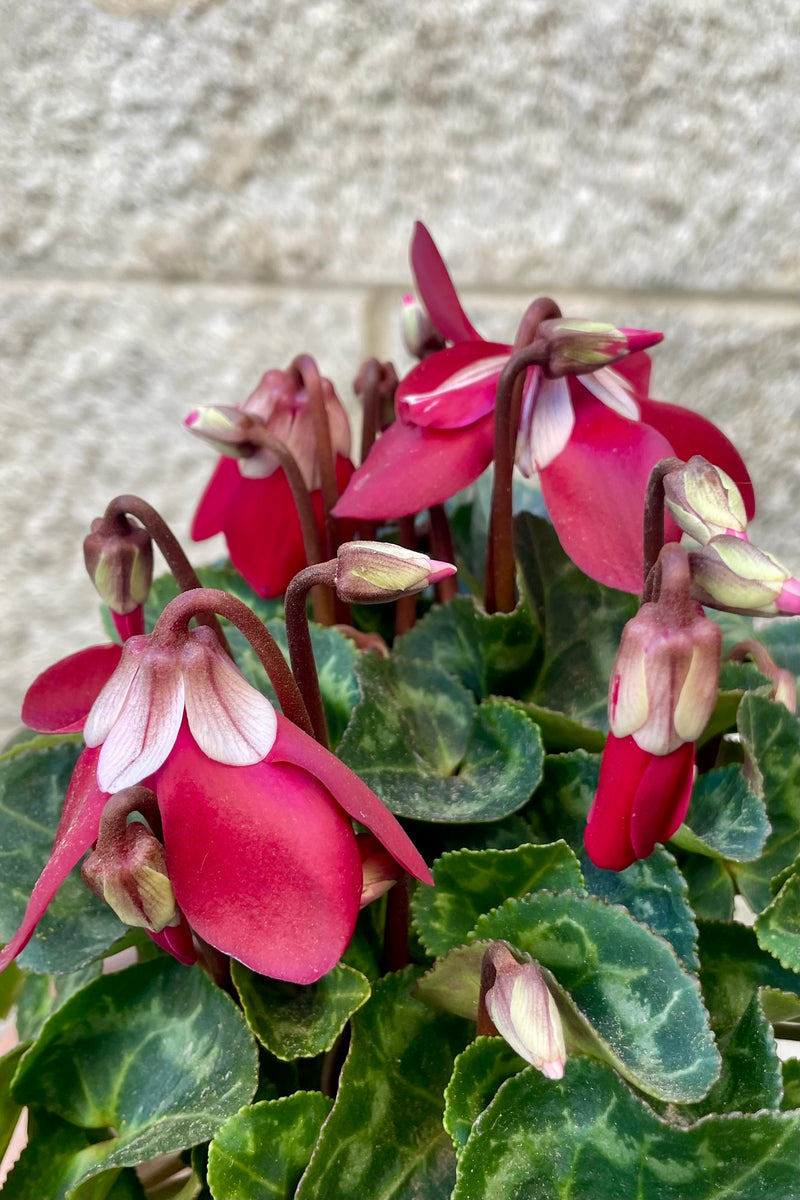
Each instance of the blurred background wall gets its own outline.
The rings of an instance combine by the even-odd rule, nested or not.
[[[356,366],[371,353],[406,366],[397,334],[398,299],[408,287],[407,245],[414,218],[426,220],[447,259],[471,316],[485,334],[510,341],[525,304],[538,293],[554,294],[567,314],[665,330],[666,342],[655,351],[654,395],[702,410],[734,439],[751,467],[761,504],[756,532],[764,546],[798,567],[795,525],[800,498],[796,311],[799,111],[793,48],[800,25],[794,0],[745,5],[713,0],[441,0],[436,4],[375,0],[0,0],[3,76],[0,141],[0,510],[3,522],[0,731],[13,728],[26,684],[52,660],[101,639],[96,597],[82,567],[81,538],[113,494],[134,490],[149,499],[184,537],[214,455],[180,428],[183,415],[199,404],[241,402],[269,366],[286,366],[297,351],[312,352],[349,404]],[[196,548],[195,561],[210,561],[224,551],[217,540]]]

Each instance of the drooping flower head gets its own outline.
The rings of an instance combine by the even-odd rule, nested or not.
[[[199,503],[191,529],[191,537],[198,542],[224,532],[232,563],[259,594],[270,597],[282,594],[291,578],[307,564],[302,531],[291,490],[282,467],[269,451],[252,447],[244,454],[227,444],[223,454]],[[320,528],[323,520],[321,472],[309,392],[298,370],[268,370],[256,388],[239,408],[262,422],[269,435],[288,449],[300,469]],[[320,376],[321,399],[330,434],[338,487],[343,489],[352,472],[349,426],[346,413],[330,381]],[[197,425],[197,413],[192,413],[186,423],[190,430]]]
[[[425,882],[432,882],[427,866],[396,820],[366,785],[333,755],[269,704],[265,697],[242,678],[205,627],[187,628],[193,614],[210,606],[249,631],[256,618],[234,597],[201,589],[178,597],[165,609],[152,635],[129,639],[119,663],[97,695],[86,722],[87,745],[76,766],[50,859],[35,887],[20,929],[0,956],[0,969],[22,950],[62,880],[97,839],[101,818],[111,793],[144,782],[156,795],[167,877],[179,911],[199,937],[258,972],[299,983],[313,982],[335,965],[350,940],[362,898],[379,894],[373,875],[366,881],[352,820],[368,828],[399,867]],[[173,952],[168,926],[153,936]],[[392,872],[384,862],[379,871],[382,880],[391,880]],[[40,693],[36,709],[46,707]]]
[[[636,593],[642,580],[641,528],[644,499],[649,472],[657,461],[674,453],[685,460],[698,451],[724,469],[741,487],[750,517],[754,509],[752,489],[744,464],[731,443],[707,420],[685,409],[648,399],[650,362],[643,349],[661,336],[572,321],[564,323],[569,368],[581,374],[559,375],[565,363],[547,369],[532,367],[526,374],[516,452],[517,464],[524,475],[537,471],[548,511],[566,552],[580,568],[600,582]],[[379,439],[352,478],[334,511],[341,516],[371,519],[396,518],[440,503],[474,481],[492,461],[494,405],[498,379],[515,347],[483,340],[464,313],[446,268],[426,228],[417,223],[411,247],[411,263],[420,297],[437,330],[453,345],[427,357],[403,379],[396,394],[397,420]],[[577,333],[589,338],[592,348],[588,361],[577,363],[573,350]],[[668,537],[678,538],[678,528],[669,520]]]

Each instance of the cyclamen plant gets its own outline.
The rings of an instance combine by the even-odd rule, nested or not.
[[[789,570],[748,537],[756,499],[739,451],[704,417],[648,396],[653,333],[563,317],[552,299],[531,303],[511,344],[485,342],[468,319],[429,232],[417,225],[410,250],[417,297],[403,301],[403,334],[419,362],[399,383],[391,363],[365,362],[353,386],[364,408],[361,466],[353,467],[345,408],[308,354],[267,373],[247,401],[192,412],[185,425],[222,454],[194,517],[194,539],[225,533],[231,562],[196,572],[158,512],[136,495],[116,496],[85,538],[86,566],[103,601],[107,640],[47,668],[25,695],[22,730],[0,756],[0,940],[2,1015],[14,1012],[21,1043],[0,1061],[1,1150],[27,1107],[28,1144],[7,1176],[3,1197],[188,1197],[318,1200],[545,1198],[783,1198],[797,1195],[798,1058],[776,1053],[776,1036],[796,1043],[800,1021],[797,683],[800,586]],[[153,581],[153,542],[171,573]]]

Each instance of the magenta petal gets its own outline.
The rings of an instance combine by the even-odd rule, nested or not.
[[[641,400],[641,419],[658,431],[669,440],[675,454],[686,462],[694,455],[700,455],[726,472],[738,487],[742,495],[748,520],[752,520],[755,513],[755,498],[753,486],[744,462],[733,444],[713,423],[697,413],[673,404],[655,400]]]
[[[489,414],[468,428],[450,431],[423,429],[396,421],[374,444],[365,462],[356,471],[333,511],[337,516],[375,520],[385,520],[407,515],[441,503],[476,480],[491,462],[493,451],[493,418]]]
[[[154,943],[184,965],[193,965],[197,960],[197,955],[192,938],[191,931],[185,917],[181,914],[181,922],[176,926],[168,926],[159,932],[146,931]]]
[[[653,756],[645,770],[635,796],[630,823],[631,841],[637,858],[645,858],[651,854],[656,843],[667,841],[676,831],[685,817],[692,791],[694,767],[694,744],[688,741],[669,754],[661,756]]]
[[[350,821],[320,781],[296,766],[263,762],[250,766],[227,766],[206,758],[184,727],[172,755],[156,777],[168,871],[178,903],[192,928],[206,941],[261,974],[302,984],[316,981],[336,964],[351,938],[358,912],[362,885],[362,867]]]
[[[64,733],[77,731],[82,729],[93,703],[119,663],[122,652],[121,645],[110,643],[87,648],[55,663],[39,675],[28,689],[23,702],[21,718],[24,724],[38,733]]]
[[[624,377],[632,387],[637,400],[648,395],[652,364],[650,356],[641,350],[633,353],[613,364],[613,370]]]
[[[204,540],[223,531],[229,504],[234,496],[242,477],[235,458],[221,457],[201,498],[192,523],[190,536],[195,541]]]
[[[583,390],[575,405],[576,423],[567,447],[540,472],[542,492],[552,521],[565,552],[582,571],[603,584],[633,593],[641,592],[643,584],[643,512],[648,477],[654,464],[674,451],[662,435],[645,424],[621,418]],[[665,524],[667,540],[675,540],[681,535],[670,517]]]
[[[398,418],[406,423],[440,429],[455,429],[470,425],[494,409],[498,378],[511,353],[511,347],[504,344],[484,342],[470,342],[460,344],[428,356],[408,373],[397,389],[395,403]]]
[[[620,871],[631,865],[637,856],[631,842],[630,831],[631,812],[635,795],[643,774],[652,756],[639,748],[631,736],[620,739],[609,733],[604,750],[596,796],[589,813],[584,838],[587,854],[596,867]]]
[[[346,813],[355,820],[367,827],[405,870],[425,883],[433,883],[430,871],[419,853],[399,823],[382,802],[347,766],[278,712],[278,731],[276,741],[268,756],[269,763],[288,762],[302,768],[321,782]]]
[[[410,262],[418,292],[424,306],[437,329],[446,339],[455,343],[480,340],[480,335],[471,324],[464,312],[445,264],[426,226],[418,221],[415,225],[410,248]]]
[[[22,922],[11,940],[0,954],[0,972],[4,969],[24,948],[59,887],[97,837],[100,817],[109,795],[100,791],[96,782],[96,768],[100,750],[88,747],[81,754],[76,764],[68,790],[50,857],[33,889]]]
[[[272,597],[282,594],[295,574],[307,565],[301,527],[290,488],[283,470],[279,469],[263,479],[245,479],[240,476],[238,491],[230,504],[224,530],[231,561],[253,589],[263,596]],[[321,513],[321,503],[318,498],[317,505]]]

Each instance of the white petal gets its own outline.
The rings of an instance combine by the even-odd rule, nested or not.
[[[88,747],[96,747],[105,740],[119,716],[135,675],[138,671],[143,657],[148,652],[150,639],[148,635],[139,635],[128,638],[123,647],[121,657],[117,667],[98,695],[86,719],[84,730],[84,739]]]
[[[575,417],[567,378],[552,380],[543,379],[533,413],[530,436],[531,454],[537,469],[542,469],[551,463],[566,447],[575,424]]]
[[[112,793],[141,782],[154,772],[167,758],[174,744],[182,721],[184,709],[184,688],[177,656],[173,651],[151,648],[142,660],[117,720],[104,742],[99,756],[97,776],[100,789]]]
[[[185,687],[185,704],[190,730],[203,752],[216,761],[231,765],[250,765],[261,761],[273,746],[278,731],[275,712],[269,700],[247,682],[220,647],[213,632],[205,626],[191,631],[189,639],[181,651],[181,665]]]
[[[624,377],[608,366],[591,373],[580,376],[580,383],[593,395],[609,408],[626,418],[634,420],[640,420],[640,409],[631,391],[630,385]]]

